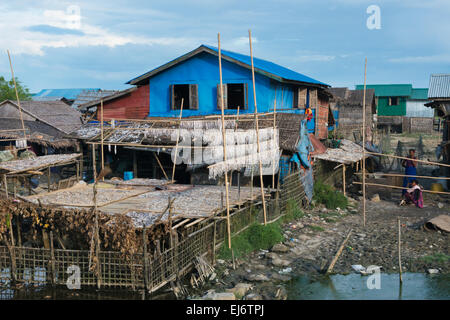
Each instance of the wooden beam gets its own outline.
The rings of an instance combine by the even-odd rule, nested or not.
[[[179,125],[178,129],[177,138],[175,149],[174,162],[173,161],[172,179],[172,183],[174,183],[175,179],[174,180],[176,164],[178,151],[179,137],[180,137],[181,125],[182,114],[183,110],[184,98],[182,98],[181,103],[180,113],[179,118]]]

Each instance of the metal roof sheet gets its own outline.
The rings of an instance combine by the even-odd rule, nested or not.
[[[324,86],[329,86],[329,85],[279,65],[272,62],[254,57],[254,63],[255,71],[267,75],[273,75],[280,81],[284,80],[308,83]],[[145,79],[149,78],[178,63],[190,58],[194,55],[204,51],[217,55],[219,50],[215,47],[206,45],[201,45],[200,47],[161,66],[150,71],[127,82],[127,84],[136,84]],[[250,56],[226,50],[221,50],[223,58],[233,61],[245,64],[247,67],[251,67],[251,60]]]
[[[72,100],[76,99],[79,94],[84,90],[100,90],[100,88],[69,88],[65,89],[44,89],[37,93],[33,95],[33,99],[35,97],[63,97],[67,99]]]
[[[436,98],[450,98],[450,74],[432,74],[430,77],[428,96],[429,99]]]
[[[412,91],[412,85],[410,84],[374,84],[370,85],[366,85],[366,89],[374,89],[375,91],[375,96],[378,97],[401,96],[410,96]],[[356,85],[356,90],[363,90],[364,86],[365,85]]]
[[[413,88],[412,91],[410,98],[412,100],[428,100],[428,89],[426,88]]]

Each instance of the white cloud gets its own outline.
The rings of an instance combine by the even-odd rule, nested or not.
[[[297,62],[326,62],[333,61],[336,57],[333,55],[312,54],[311,54],[307,55],[304,55],[294,56],[293,60]]]
[[[181,37],[160,37],[138,36],[131,34],[120,34],[112,32],[108,29],[87,23],[81,14],[79,22],[75,14],[61,10],[35,10],[8,11],[7,13],[2,15],[0,21],[0,48],[4,50],[8,48],[13,52],[17,54],[24,53],[35,55],[43,55],[45,47],[57,48],[70,47],[93,46],[105,46],[112,47],[130,44],[161,45],[169,45],[188,46],[199,42],[193,38]],[[57,28],[60,30],[74,30],[79,31],[76,33],[58,33],[39,32],[29,27],[42,26]]]
[[[446,63],[450,63],[450,54],[440,54],[440,55],[418,56],[410,56],[398,58],[394,58],[388,59],[389,62],[396,63]]]

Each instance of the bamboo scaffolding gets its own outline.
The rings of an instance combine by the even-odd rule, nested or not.
[[[366,177],[365,173],[366,169],[365,164],[365,152],[366,130],[366,119],[365,121],[366,115],[365,109],[366,107],[366,88],[367,66],[367,58],[365,58],[364,73],[364,80],[363,101],[363,106],[362,110],[363,114],[362,115],[363,119],[362,130],[363,131],[362,138],[362,145],[363,143],[362,151],[363,155],[362,160],[363,182],[362,186],[363,196],[363,225],[365,228],[366,222],[366,192],[365,188],[366,186],[365,181]]]
[[[174,160],[173,164],[172,177],[172,183],[174,183],[175,172],[177,157],[178,150],[179,136],[180,138],[181,124],[182,114],[183,110],[184,98],[182,98],[181,103],[180,113],[179,118],[179,126],[177,134],[177,138],[176,142]]]
[[[222,61],[221,52],[220,33],[218,33],[218,49],[219,67],[220,85],[221,107],[221,112],[222,134],[223,150],[224,162],[226,163],[227,159],[226,144],[225,119],[224,114],[224,103],[223,94],[222,71]],[[227,170],[225,172],[225,178],[226,200],[227,223],[228,243],[228,248],[231,249],[231,233],[230,216],[229,199],[228,176]]]
[[[262,170],[261,149],[260,151],[259,132],[258,113],[256,95],[255,79],[254,68],[253,55],[252,46],[251,31],[249,28],[249,36],[250,54],[251,62],[252,76],[254,101],[254,105],[255,109],[254,112],[256,128],[257,151],[258,152],[259,164],[260,185],[264,217],[264,225],[268,224],[267,223],[267,219],[265,199],[264,186],[263,181]]]

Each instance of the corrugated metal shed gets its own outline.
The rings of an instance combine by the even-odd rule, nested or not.
[[[413,88],[412,91],[410,98],[410,100],[428,100],[428,88]]]
[[[366,89],[374,89],[375,91],[375,96],[378,97],[394,97],[398,96],[399,97],[404,96],[408,97],[411,95],[412,91],[412,85],[410,84],[377,84],[373,85],[366,85]],[[362,85],[356,85],[356,90],[363,90],[364,86]]]
[[[450,98],[450,74],[432,74],[430,77],[429,89],[428,94],[428,99],[439,98]]]
[[[88,89],[89,90],[84,90],[78,95],[76,99],[72,105],[73,108],[78,109],[79,106],[85,104],[89,102],[98,100],[102,98],[110,96],[119,92],[120,91],[112,90]]]
[[[279,81],[283,81],[283,80],[314,84],[322,86],[329,86],[329,85],[279,65],[269,61],[257,58],[253,58],[254,62],[255,72],[263,74],[267,76],[272,77]],[[218,49],[212,46],[202,45],[194,50],[144,74],[133,79],[127,82],[127,84],[135,85],[161,72],[202,52],[207,52],[214,55],[218,55]],[[250,56],[225,50],[221,50],[223,59],[229,60],[229,61],[245,65],[247,68],[251,68],[251,60]]]

